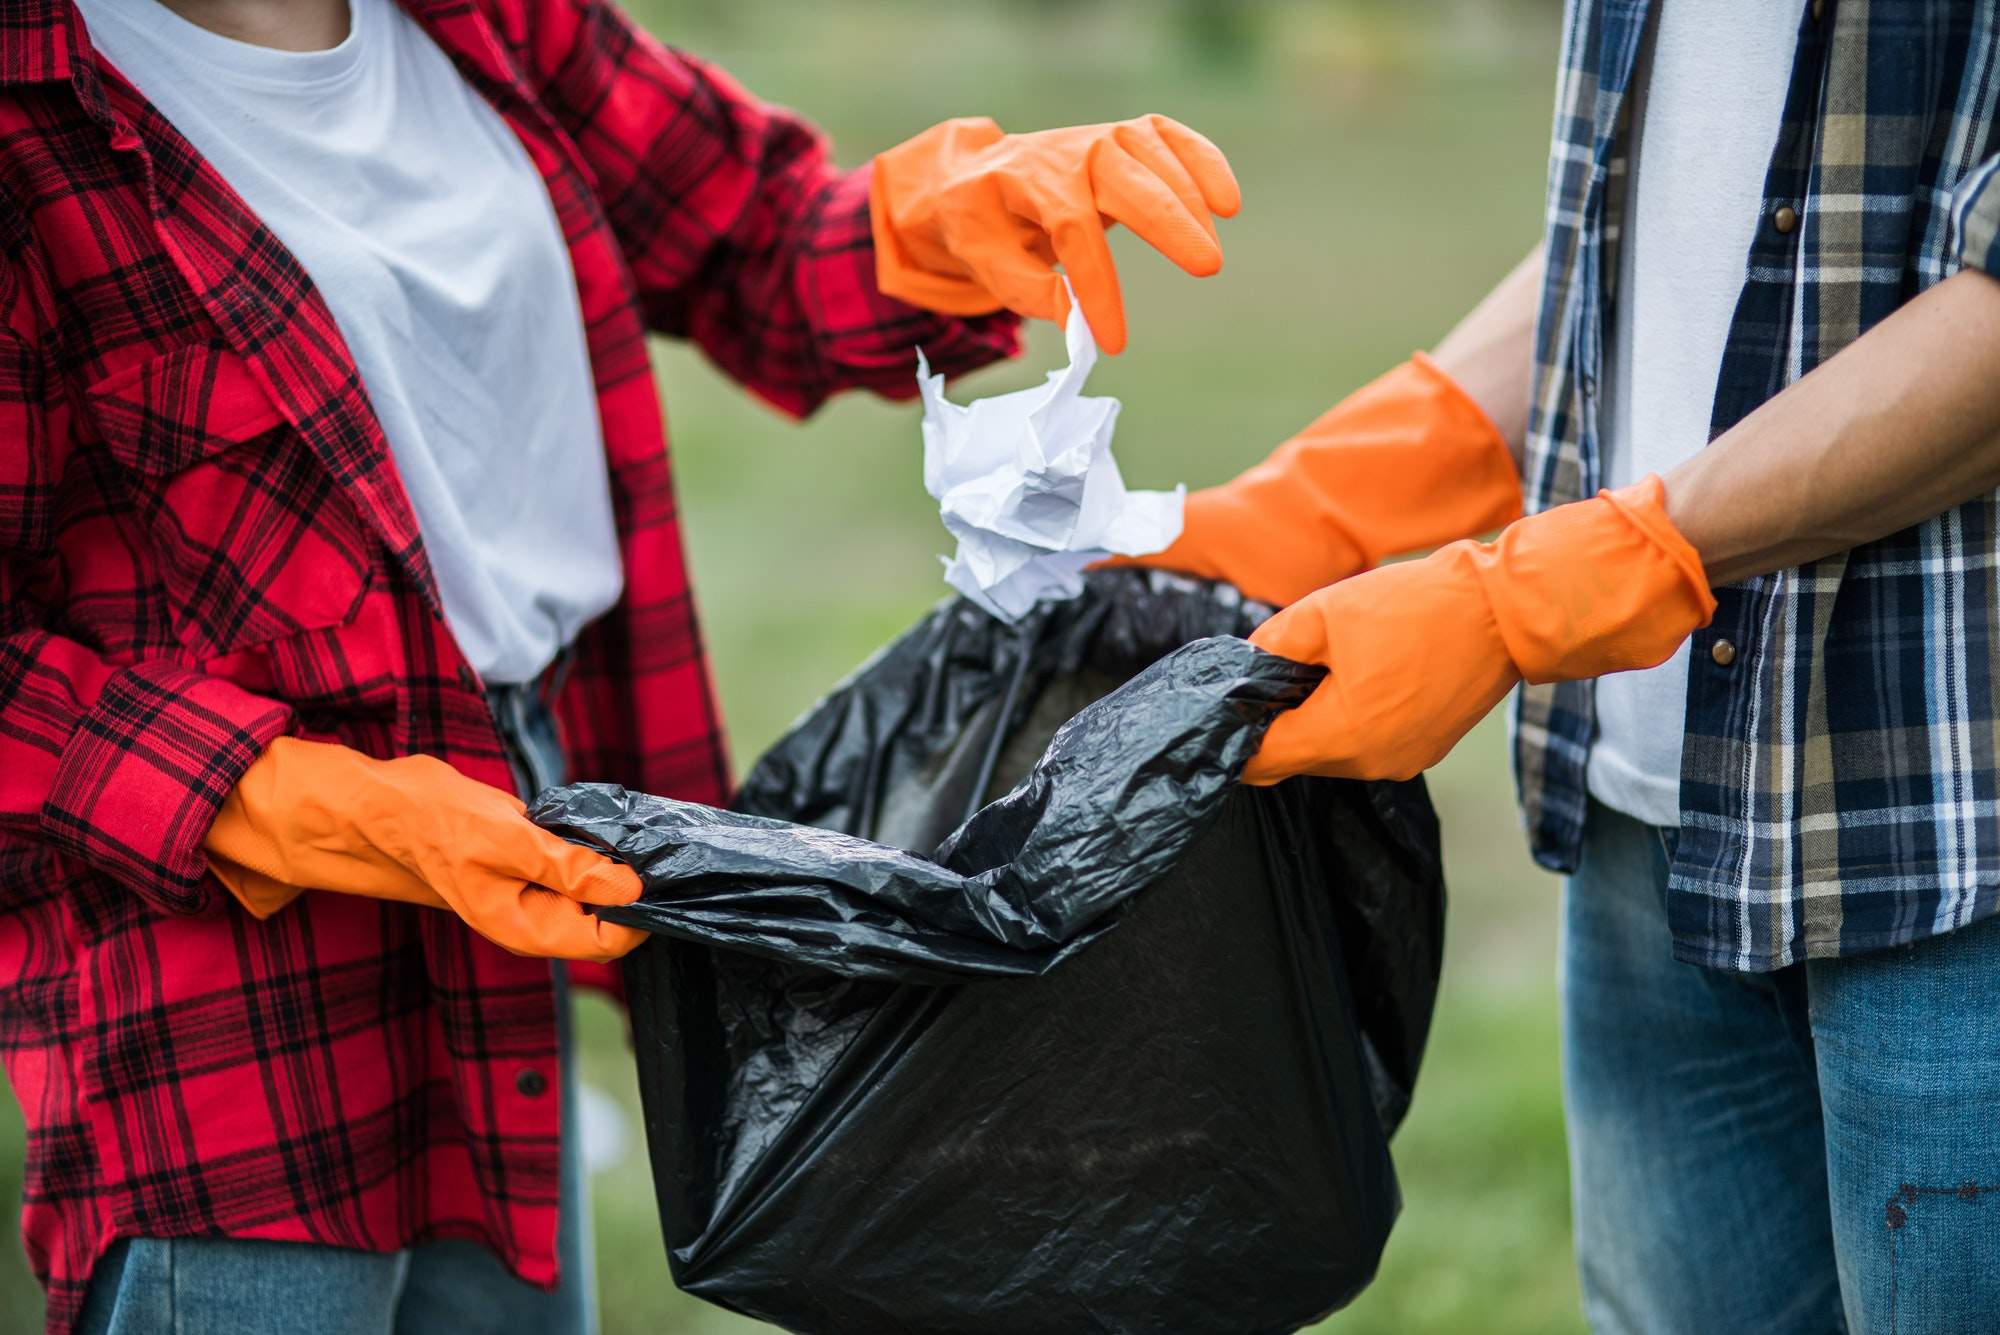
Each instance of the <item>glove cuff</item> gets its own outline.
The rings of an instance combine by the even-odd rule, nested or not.
[[[1592,678],[1611,672],[1649,668],[1667,660],[1690,634],[1710,621],[1716,606],[1698,554],[1666,516],[1664,482],[1651,475],[1627,487],[1555,508],[1511,525],[1494,543],[1477,551],[1473,560],[1509,654],[1525,680],[1535,684]]]
[[[1519,476],[1504,436],[1481,406],[1427,355],[1419,352],[1344,399],[1229,487],[1265,492],[1265,507],[1308,510],[1319,527],[1337,532],[1360,553],[1360,569],[1376,565],[1385,559],[1496,531],[1522,515]]]

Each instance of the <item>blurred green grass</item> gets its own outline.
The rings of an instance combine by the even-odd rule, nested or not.
[[[1553,6],[1477,2],[1351,3],[992,0],[943,6],[908,0],[632,0],[635,13],[667,40],[718,62],[761,96],[799,108],[831,132],[841,161],[851,164],[947,115],[986,114],[1017,130],[1163,111],[1204,130],[1229,153],[1245,190],[1244,214],[1222,225],[1227,265],[1216,279],[1195,283],[1126,237],[1117,244],[1133,335],[1127,354],[1101,363],[1090,389],[1122,397],[1118,458],[1133,485],[1216,482],[1250,463],[1349,389],[1441,334],[1537,237],[1556,38]],[[1499,721],[1489,719],[1430,780],[1444,821],[1453,910],[1438,1026],[1414,1111],[1395,1147],[1407,1202],[1375,1286],[1323,1328],[1343,1332],[1544,1332],[1582,1329],[1572,1268],[1556,1050],[1553,882],[1528,864],[1512,806]],[[921,487],[915,411],[863,398],[837,401],[807,425],[789,424],[727,385],[688,348],[661,345],[656,356],[706,628],[739,762],[750,760],[825,688],[940,597],[944,534]],[[594,1183],[605,1331],[705,1335],[766,1329],[678,1294],[667,1277],[641,1145]],[[637,1109],[621,1018],[594,1001],[582,1016],[589,1079]],[[952,391],[961,398],[1031,383],[1061,358],[1056,331],[1038,328],[1022,361],[968,377]],[[40,1301],[14,1243],[0,1250],[0,1330],[33,1329]],[[19,1115],[0,1099],[0,1195],[18,1201]]]

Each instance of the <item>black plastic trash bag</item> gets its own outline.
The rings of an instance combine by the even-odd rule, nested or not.
[[[642,902],[604,915],[659,934],[625,961],[647,1130],[671,1268],[682,1289],[803,1332],[1261,1332],[1294,1330],[1348,1301],[1370,1280],[1399,1203],[1386,1141],[1407,1104],[1429,1022],[1441,953],[1443,897],[1435,823],[1422,785],[1297,780],[1266,790],[1232,782],[1270,719],[1307,693],[1320,672],[1260,653],[1238,638],[1262,611],[1225,588],[1136,571],[1093,574],[1085,595],[1010,629],[964,601],[943,605],[835,690],[755,767],[732,814],[585,784],[543,795],[534,818],[633,864],[648,886]]]

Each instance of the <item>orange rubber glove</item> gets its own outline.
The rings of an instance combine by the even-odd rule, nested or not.
[[[1106,235],[1107,223],[1122,223],[1190,274],[1209,277],[1221,268],[1222,254],[1211,215],[1233,216],[1240,206],[1240,190],[1224,156],[1209,140],[1165,116],[1151,115],[1127,121],[1007,136],[990,118],[966,118],[944,122],[874,159],[870,212],[881,292],[942,314],[979,315],[1002,309],[1062,323],[1070,304],[1055,263],[1060,262],[1100,348],[1116,355],[1128,341],[1120,287]]]
[[[423,755],[380,761],[341,746],[280,737],[258,758],[227,797],[204,842],[212,870],[255,917],[268,917],[306,888],[448,908],[487,939],[516,954],[575,960],[610,960],[622,956],[645,939],[645,933],[601,920],[583,906],[628,904],[639,897],[642,885],[632,869],[542,830],[524,817],[524,806],[514,795],[467,777],[443,761]]]
[[[1302,706],[1276,719],[1243,775],[1245,782],[1266,785],[1302,773],[1355,778],[1409,778],[1438,761],[1521,679],[1542,684],[1658,665],[1713,615],[1715,605],[1698,555],[1666,517],[1664,484],[1651,475],[1636,484],[1514,522],[1491,544],[1459,541],[1421,560],[1389,565],[1323,589],[1273,616],[1251,636],[1252,643],[1281,656],[1327,666],[1329,674]]]
[[[1263,461],[1226,484],[1193,492],[1186,499],[1182,535],[1163,552],[1116,562],[1165,568],[1230,583],[1254,599],[1282,606],[1398,555],[1497,529],[1521,515],[1519,479],[1505,440],[1480,406],[1426,355],[1419,353],[1336,405]]]

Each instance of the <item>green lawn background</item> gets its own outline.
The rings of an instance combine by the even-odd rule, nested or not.
[[[1537,236],[1556,43],[1554,6],[1529,3],[1311,3],[1301,0],[963,0],[951,6],[905,0],[634,0],[634,12],[663,39],[721,63],[761,96],[799,108],[829,130],[845,164],[953,114],[988,114],[1015,130],[1165,111],[1204,130],[1229,153],[1244,187],[1244,214],[1222,226],[1227,265],[1215,280],[1192,282],[1127,237],[1118,244],[1132,333],[1129,352],[1102,363],[1089,388],[1123,399],[1116,449],[1129,482],[1154,486],[1222,480],[1410,349],[1430,345]],[[1540,1332],[1578,1330],[1557,1077],[1553,882],[1527,863],[1508,791],[1501,728],[1491,719],[1430,779],[1444,822],[1454,908],[1437,1030],[1413,1114],[1395,1147],[1407,1203],[1375,1287],[1324,1327],[1339,1332]],[[912,408],[853,398],[795,425],[744,398],[687,348],[661,345],[657,358],[700,597],[740,766],[826,688],[943,593],[936,556],[947,543],[920,482],[918,421]],[[766,1329],[677,1294],[666,1273],[641,1146],[634,1139],[625,1162],[594,1181],[605,1330],[693,1335]],[[588,1077],[637,1109],[620,1018],[596,1002],[584,1011]],[[1061,356],[1054,330],[1038,329],[1022,362],[965,378],[956,395],[988,394],[1034,381]],[[0,1330],[32,1330],[41,1304],[15,1243],[0,1249]],[[18,1201],[20,1122],[10,1100],[0,1099],[0,1197]]]

